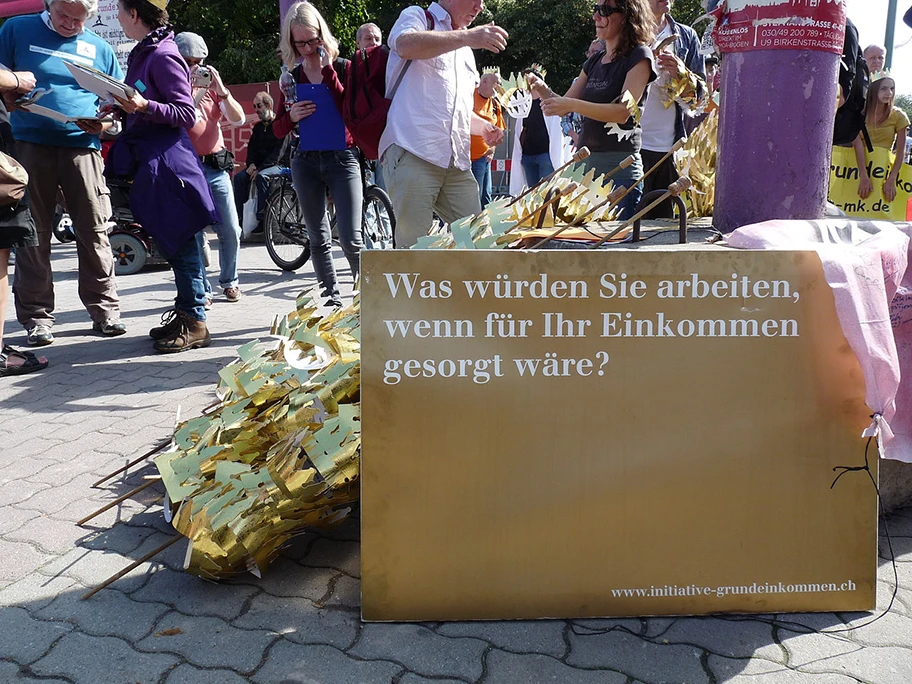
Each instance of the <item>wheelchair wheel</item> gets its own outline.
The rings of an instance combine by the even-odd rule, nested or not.
[[[115,275],[119,276],[137,273],[146,265],[148,254],[146,247],[141,240],[127,233],[115,233],[110,236],[110,243],[114,259],[114,267]]]
[[[267,200],[264,216],[264,232],[267,251],[275,264],[280,268],[287,271],[294,271],[301,267],[310,258],[310,246],[297,197],[290,183],[281,182],[272,189]]]
[[[386,192],[377,186],[370,186],[365,190],[362,219],[362,233],[365,249],[393,249],[395,245],[395,228],[396,220],[394,210],[390,200]]]

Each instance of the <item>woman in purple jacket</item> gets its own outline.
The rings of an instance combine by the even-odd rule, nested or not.
[[[108,176],[132,178],[130,205],[134,217],[156,240],[174,271],[177,294],[174,309],[163,315],[163,324],[149,331],[158,352],[172,353],[210,345],[211,339],[206,324],[203,257],[195,234],[219,219],[209,187],[186,130],[196,121],[187,65],[179,54],[165,8],[169,0],[120,0],[118,18],[127,37],[139,41],[130,54],[125,82],[137,91],[129,101],[117,98],[119,107],[125,115],[123,132],[109,153],[105,171]]]

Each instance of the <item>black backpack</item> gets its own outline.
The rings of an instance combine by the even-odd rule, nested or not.
[[[839,87],[845,98],[843,106],[837,109],[834,125],[833,143],[837,145],[851,145],[861,132],[869,151],[874,151],[865,125],[865,106],[870,77],[868,68],[861,49],[857,29],[851,21],[847,18],[844,45],[839,74]]]

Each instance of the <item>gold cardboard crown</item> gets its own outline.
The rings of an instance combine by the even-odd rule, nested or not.
[[[156,7],[162,10],[165,10],[168,4],[169,0],[146,0],[151,4]]]
[[[500,72],[498,67],[494,66],[487,66],[482,68],[482,75],[489,74],[494,74],[500,77]]]
[[[891,73],[889,69],[873,71],[870,75],[870,83],[887,78],[893,78]]]
[[[541,75],[541,80],[545,80],[547,75],[547,71],[541,64],[537,63],[533,63],[529,68]]]

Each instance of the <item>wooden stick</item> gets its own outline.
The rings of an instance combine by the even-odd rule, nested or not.
[[[590,156],[590,150],[586,147],[580,147],[574,154],[570,161],[564,164],[547,176],[543,178],[535,185],[525,191],[511,201],[507,206],[511,206],[530,193],[536,188],[549,181],[572,164],[581,162]]]
[[[122,570],[110,577],[102,583],[82,596],[82,600],[86,600],[122,577],[140,565],[166,549],[184,537],[179,534],[171,538],[166,542],[157,548],[141,557]]]
[[[507,233],[519,228],[521,224],[528,220],[540,212],[545,212],[549,206],[557,202],[560,198],[569,194],[577,190],[580,186],[577,182],[572,182],[562,189],[557,188],[553,189],[549,194],[544,203],[521,218],[517,220],[515,224],[509,229],[503,232]]]
[[[670,156],[684,145],[685,139],[679,139],[668,152],[635,183],[625,189],[623,193],[614,201],[611,195],[604,201],[594,207],[574,221],[572,225],[578,225],[601,208],[610,202],[612,206],[619,204],[632,190],[656,170]]]
[[[126,471],[131,467],[150,457],[170,444],[173,439],[169,438],[164,440],[144,454],[129,462],[124,466],[103,477],[91,485],[91,487],[96,487],[102,483],[110,479],[116,475]]]
[[[150,480],[136,488],[117,498],[96,511],[77,522],[77,526],[81,526],[86,522],[115,506],[134,495],[155,484],[161,481],[161,478],[156,478]]]
[[[615,235],[625,228],[633,224],[656,206],[667,199],[672,196],[678,196],[691,187],[692,183],[687,176],[683,176],[668,187],[667,191],[616,229],[604,237],[597,243],[590,248],[595,250]]]

